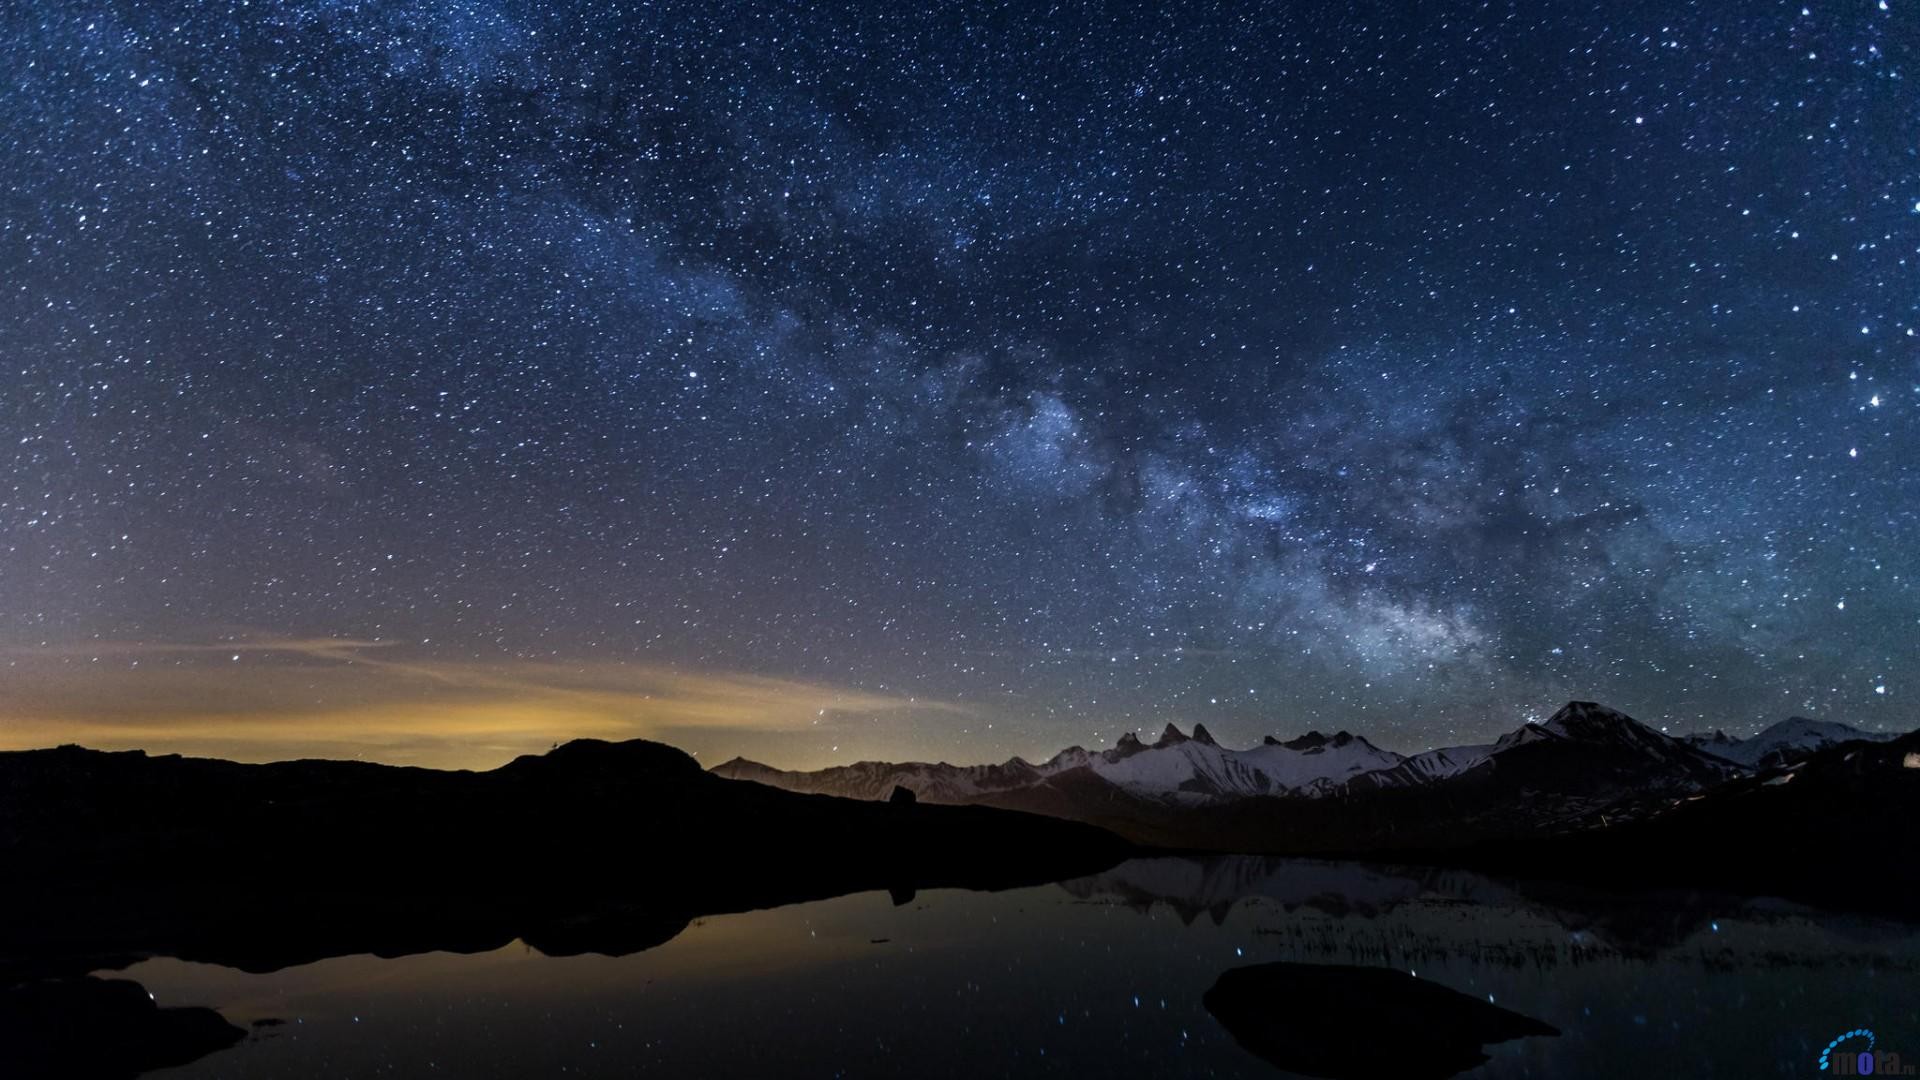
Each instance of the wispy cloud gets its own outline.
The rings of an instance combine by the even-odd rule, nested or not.
[[[0,749],[69,743],[262,760],[304,756],[356,757],[448,767],[487,767],[574,737],[652,738],[676,744],[711,762],[738,753],[779,758],[782,764],[821,764],[863,752],[897,751],[924,723],[947,727],[974,714],[965,706],[807,681],[614,661],[562,663],[509,658],[486,661],[447,660],[383,642],[336,639],[258,639],[201,643],[110,642],[0,649]]]

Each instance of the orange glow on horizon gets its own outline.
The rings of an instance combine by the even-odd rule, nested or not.
[[[114,643],[0,650],[0,749],[28,749],[62,744],[262,761],[307,757],[350,758],[443,768],[486,769],[574,738],[652,739],[681,747],[709,766],[738,754],[804,769],[848,760],[852,751],[914,755],[971,712],[960,706],[785,679],[612,661],[566,664],[512,659],[484,662],[409,657],[392,645],[324,639],[182,645]]]

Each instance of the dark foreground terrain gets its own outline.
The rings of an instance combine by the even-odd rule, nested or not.
[[[135,982],[96,975],[160,956],[264,973],[340,956],[494,952],[518,940],[548,957],[634,955],[673,940],[697,919],[880,889],[905,905],[923,888],[998,890],[1098,874],[1148,850],[1092,824],[980,805],[932,805],[897,791],[884,802],[799,793],[706,773],[686,754],[658,743],[581,741],[486,772],[449,772],[321,760],[258,765],[68,747],[0,756],[0,1033],[10,1076],[130,1077],[239,1044],[248,1033],[209,1009],[159,1005]],[[1320,851],[1361,835],[1369,857],[1436,867],[1476,867],[1537,896],[1579,895],[1575,881],[1625,894],[1657,887],[1663,905],[1706,921],[1752,897],[1781,897],[1835,910],[1920,919],[1920,879],[1906,834],[1920,814],[1920,734],[1846,744],[1674,793],[1637,785],[1591,812],[1491,834],[1445,822],[1472,822],[1490,806],[1546,803],[1597,785],[1581,771],[1606,766],[1609,787],[1633,777],[1620,758],[1568,739],[1451,783],[1323,799],[1254,799],[1185,809],[1187,830],[1213,824],[1259,851]],[[1292,1070],[1340,1077],[1409,1063],[1300,1058],[1301,1031],[1280,1040],[1258,1019],[1275,1000],[1379,998],[1355,973],[1281,966],[1224,975],[1206,1005],[1252,1054]],[[1483,1046],[1552,1029],[1467,1000],[1408,997],[1409,1017],[1444,1006],[1470,1010],[1485,1024],[1457,1041],[1423,1043],[1418,1058],[1438,1076],[1480,1060]],[[1642,903],[1601,903],[1607,922],[1634,922]],[[1367,893],[1350,885],[1331,890],[1349,906]],[[1411,980],[1383,984],[1410,995],[1430,992]],[[1365,1045],[1354,1032],[1314,1045]],[[1313,879],[1295,867],[1288,889]]]
[[[0,754],[0,996],[0,1040],[8,1077],[124,1077],[191,1060],[233,1044],[246,1034],[207,1008],[159,1008],[137,983],[88,975],[159,955],[265,972],[335,956],[487,951],[521,940],[547,955],[630,954],[671,940],[696,918],[884,888],[901,904],[926,887],[1002,889],[1107,869],[1129,854],[1130,845],[1093,826],[988,808],[865,802],[797,794],[711,776],[678,749],[654,743],[581,741],[483,773],[453,772],[331,761],[255,764],[70,748]]]
[[[1831,909],[1874,913],[1920,922],[1920,859],[1914,858],[1913,827],[1920,819],[1920,731],[1885,742],[1857,742],[1828,747],[1796,763],[1734,778],[1697,794],[1668,800],[1616,823],[1591,823],[1576,832],[1517,838],[1464,851],[1459,862],[1504,875],[1627,886],[1657,884],[1712,889],[1739,895],[1783,897]]]
[[[80,974],[112,961],[161,954],[259,971],[347,952],[472,951],[522,939],[549,953],[631,951],[670,938],[692,918],[875,889],[905,897],[931,887],[1005,888],[1098,871],[1125,858],[1131,846],[1097,827],[990,808],[868,802],[796,794],[710,775],[678,749],[646,741],[611,743],[583,740],[485,772],[454,772],[332,761],[254,764],[76,748],[0,754],[0,863],[10,884],[0,902],[0,978]]]

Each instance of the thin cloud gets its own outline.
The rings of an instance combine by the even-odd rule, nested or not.
[[[356,757],[452,767],[488,767],[574,737],[651,738],[673,743],[704,758],[778,748],[784,760],[824,762],[882,730],[890,734],[924,719],[974,716],[966,706],[797,680],[612,661],[569,664],[513,659],[479,663],[407,655],[393,643],[336,639],[259,640],[192,644],[115,642],[0,649],[0,672],[8,691],[0,699],[0,748],[18,749],[73,742],[105,748],[136,748],[260,760],[302,756]]]

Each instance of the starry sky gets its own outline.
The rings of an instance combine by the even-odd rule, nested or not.
[[[1920,681],[1920,6],[1914,0],[1714,3],[837,4],[527,0],[49,0],[0,11],[0,745],[82,742],[271,757],[297,752],[478,765],[569,736],[641,734],[795,766],[875,756],[992,760],[1199,720],[1225,741],[1346,727],[1400,750],[1491,737],[1572,697],[1601,699],[1668,729],[1748,731],[1796,712],[1882,729],[1913,728]]]

